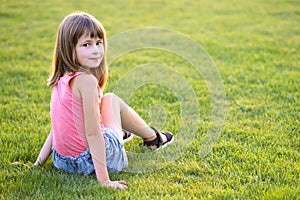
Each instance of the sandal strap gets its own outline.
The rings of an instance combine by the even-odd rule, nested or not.
[[[123,130],[123,131],[125,135],[123,136],[123,140],[124,140],[130,137],[129,131],[128,133],[126,130]]]
[[[158,139],[158,142],[156,146],[159,147],[163,144],[163,141],[160,134],[159,133],[154,127],[149,127],[154,130]]]
[[[160,134],[159,133],[155,128],[151,127],[149,127],[155,131],[156,137],[154,140],[145,142],[144,140],[144,145],[148,147],[151,146],[156,146],[156,148],[160,147],[163,143],[162,141],[163,141]]]
[[[166,136],[167,140],[164,144],[163,142],[163,141],[160,134],[159,133],[155,128],[151,127],[155,132],[157,136],[158,136],[160,141],[161,141],[160,145],[157,147],[161,147],[160,146],[171,141],[173,137],[173,135],[171,133],[167,132],[159,132],[162,134]]]
[[[165,135],[167,139],[166,143],[172,140],[173,136],[171,133],[167,132],[163,132],[161,133]]]

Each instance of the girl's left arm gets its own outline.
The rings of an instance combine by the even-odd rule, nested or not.
[[[37,159],[33,165],[34,166],[42,165],[42,164],[46,162],[51,153],[52,149],[52,130],[51,130],[41,150]]]
[[[84,74],[77,77],[76,78],[73,89],[79,91],[82,101],[84,120],[84,127],[86,136],[92,159],[95,169],[96,176],[98,181],[102,186],[106,186],[114,188],[123,189],[127,188],[125,182],[121,181],[111,181],[107,170],[106,159],[106,151],[104,138],[103,133],[101,129],[100,122],[100,110],[99,105],[98,92],[97,88],[98,86],[98,82],[94,75],[90,75]]]

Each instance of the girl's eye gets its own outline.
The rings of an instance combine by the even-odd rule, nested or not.
[[[98,45],[104,44],[103,43],[103,41],[99,41],[95,44]]]
[[[91,46],[87,43],[82,45],[85,47],[87,47]]]

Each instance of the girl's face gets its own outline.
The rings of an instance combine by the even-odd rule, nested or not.
[[[91,38],[89,34],[87,34],[80,37],[76,45],[75,51],[77,60],[82,67],[87,68],[98,68],[103,58],[104,54],[103,39],[98,38]]]

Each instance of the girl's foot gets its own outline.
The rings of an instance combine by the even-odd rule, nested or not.
[[[161,148],[164,148],[170,144],[173,143],[174,139],[174,137],[172,133],[168,132],[161,132],[159,133],[155,128],[151,127],[154,131],[156,135],[156,136],[153,140],[153,138],[144,139],[144,146],[151,150],[157,150]]]
[[[128,142],[132,140],[134,135],[132,135],[134,134],[125,130],[123,130],[123,134],[124,132],[123,137],[123,141],[124,143]]]

